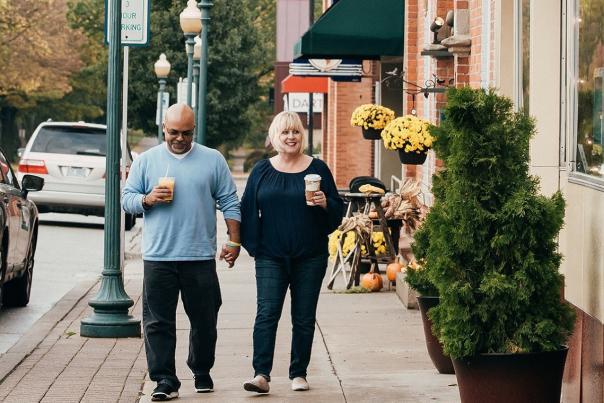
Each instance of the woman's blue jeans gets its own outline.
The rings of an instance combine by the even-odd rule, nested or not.
[[[269,381],[273,363],[276,333],[287,289],[290,288],[292,322],[293,328],[289,374],[290,379],[297,377],[306,377],[311,354],[315,327],[317,303],[327,264],[327,255],[309,258],[297,259],[277,259],[262,257],[256,258],[257,310],[253,335],[254,352],[253,357],[253,365],[256,375],[264,375]]]

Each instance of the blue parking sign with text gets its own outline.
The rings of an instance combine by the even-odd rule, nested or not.
[[[121,21],[121,44],[124,46],[148,46],[150,42],[150,0],[122,0]],[[108,43],[108,34],[109,22],[108,17],[111,4],[109,0],[105,0],[105,42]]]

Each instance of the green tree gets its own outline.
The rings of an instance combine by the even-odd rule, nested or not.
[[[207,128],[208,132],[207,145],[214,147],[225,144],[239,144],[250,131],[257,118],[255,108],[261,96],[259,80],[264,65],[266,45],[261,39],[258,28],[254,24],[252,3],[241,0],[216,0],[211,11],[211,19],[208,34],[208,105]],[[156,1],[152,15],[152,46],[148,48],[134,49],[131,53],[131,78],[129,110],[131,125],[151,133],[155,132],[155,117],[157,81],[153,72],[153,65],[160,53],[165,52],[172,66],[169,82],[172,101],[175,97],[175,83],[178,77],[186,76],[186,60],[184,38],[179,28],[178,16],[183,8],[182,2]]]
[[[66,20],[67,4],[66,0],[42,0],[34,2],[26,1],[2,0],[0,4],[0,69],[4,75],[0,83],[0,126],[1,144],[9,156],[13,157],[18,144],[17,137],[17,129],[31,119],[31,110],[41,103],[50,103],[55,102],[72,89],[70,80],[73,73],[79,70],[81,66],[80,55],[72,49],[81,45],[85,41],[83,37],[69,28]]]
[[[274,58],[274,22],[275,0],[216,0],[212,9],[209,31],[208,90],[208,146],[226,145],[230,147],[240,145],[249,134],[265,129],[266,121],[271,112],[267,106],[268,87],[272,85],[272,65]],[[19,105],[13,118],[31,130],[42,120],[84,120],[101,122],[105,120],[107,49],[104,43],[104,2],[96,0],[61,0],[66,6],[63,12],[72,27],[86,39],[70,43],[70,52],[79,56],[83,67],[64,77],[64,90],[56,93],[54,97],[40,97],[34,102]],[[175,84],[178,78],[186,76],[187,63],[184,40],[179,24],[179,15],[186,2],[174,0],[153,0],[152,5],[150,47],[132,48],[130,53],[129,112],[128,118],[130,127],[143,130],[149,135],[156,134],[155,113],[158,83],[152,67],[161,52],[166,53],[172,67],[167,86],[173,103],[175,99]],[[0,23],[6,14],[0,1]]]
[[[276,0],[249,0],[249,6],[252,12],[252,18],[253,24],[258,32],[260,42],[264,44],[265,49],[262,54],[262,59],[257,73],[257,77],[260,88],[260,95],[253,108],[255,112],[250,116],[251,122],[251,127],[244,139],[244,145],[253,148],[259,148],[263,149],[267,134],[267,131],[273,111],[273,106],[269,101],[269,92],[274,86],[274,65],[276,53],[275,47],[276,31]]]

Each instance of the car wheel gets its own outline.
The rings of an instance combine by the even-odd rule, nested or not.
[[[134,227],[136,220],[136,216],[131,214],[125,214],[125,230],[129,231],[130,230]]]
[[[25,264],[26,265],[25,270],[21,277],[19,277],[4,285],[5,291],[4,289],[3,301],[6,306],[13,307],[23,307],[27,305],[30,299],[33,274],[35,252],[37,240],[37,230],[33,235],[27,258]]]

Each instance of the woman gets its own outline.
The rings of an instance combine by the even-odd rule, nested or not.
[[[341,223],[343,212],[343,202],[339,196],[330,170],[323,161],[304,155],[304,129],[298,114],[293,112],[280,112],[273,120],[268,131],[271,143],[278,154],[270,159],[258,161],[248,180],[242,201],[242,243],[250,255],[255,257],[257,293],[257,311],[253,335],[254,352],[253,356],[254,378],[243,385],[245,390],[261,393],[268,393],[274,353],[276,333],[287,289],[290,288],[293,331],[289,372],[293,390],[302,391],[310,389],[306,377],[310,358],[315,326],[316,309],[320,290],[327,266],[327,253],[328,235]],[[305,196],[305,177],[308,173],[321,176],[320,191],[316,191],[308,205]]]

